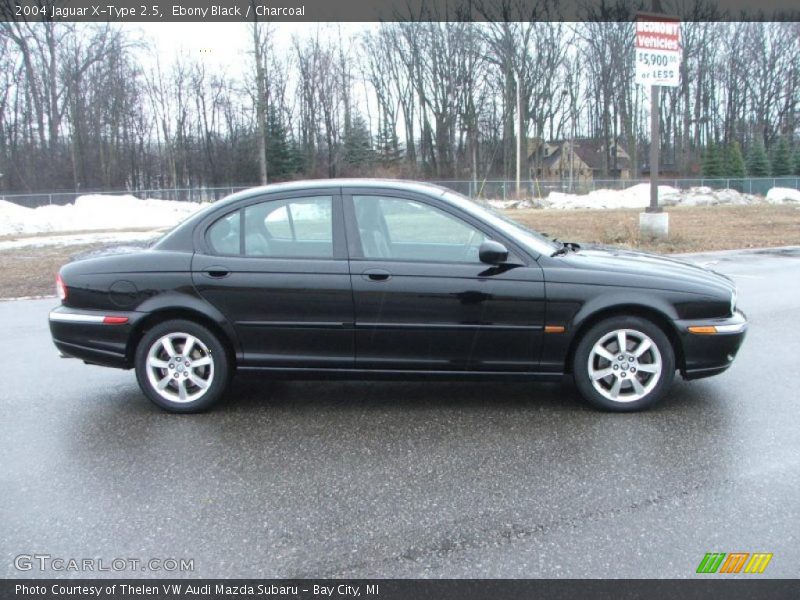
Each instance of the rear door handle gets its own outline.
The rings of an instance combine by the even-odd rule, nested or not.
[[[375,282],[386,281],[391,278],[391,273],[385,270],[381,269],[370,269],[362,273],[362,278],[367,281],[377,281]]]
[[[227,277],[230,273],[230,271],[223,267],[212,267],[204,270],[204,273],[209,277],[217,279]]]

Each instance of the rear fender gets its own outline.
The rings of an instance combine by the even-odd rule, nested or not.
[[[174,291],[159,294],[148,299],[140,304],[136,311],[146,313],[148,317],[142,318],[139,330],[132,335],[132,339],[138,340],[142,332],[148,328],[152,323],[161,321],[168,318],[188,318],[212,323],[219,332],[223,334],[228,345],[238,362],[243,356],[240,342],[233,327],[220,311],[201,297],[180,292]]]

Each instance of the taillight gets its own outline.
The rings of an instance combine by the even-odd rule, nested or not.
[[[59,273],[56,278],[56,293],[58,297],[62,302],[66,300],[67,296],[67,287],[62,279]]]

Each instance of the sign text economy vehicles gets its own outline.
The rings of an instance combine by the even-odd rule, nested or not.
[[[674,87],[679,85],[679,77],[681,56],[680,33],[680,23],[678,19],[659,15],[642,15],[636,23],[636,36],[635,40],[636,58],[636,67],[635,76],[636,82],[642,85],[670,86]]]

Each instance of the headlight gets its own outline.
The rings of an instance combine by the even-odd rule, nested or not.
[[[737,301],[737,292],[734,288],[731,295],[730,312],[731,316],[734,316],[735,314],[736,305]]]

